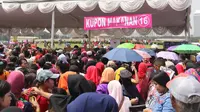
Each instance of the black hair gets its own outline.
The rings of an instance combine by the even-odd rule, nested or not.
[[[174,75],[178,75],[178,72],[175,66],[173,65],[172,65],[167,68],[169,68],[175,72]]]
[[[165,60],[160,58],[159,58],[154,61],[154,65],[159,66],[165,66]]]
[[[9,57],[10,62],[16,63],[18,59],[17,56],[13,56],[15,55]]]
[[[43,56],[42,58],[40,58],[37,62],[42,69],[44,65],[46,60],[45,59]]]
[[[43,67],[43,69],[49,69],[53,68],[52,64],[50,63],[45,63]]]
[[[109,60],[107,58],[103,57],[102,56],[100,60],[103,64],[104,63],[105,66],[107,64]]]
[[[158,74],[153,77],[153,80],[160,85],[164,87],[166,87],[166,85],[170,80],[170,79],[167,73],[163,71],[159,72]]]
[[[67,93],[64,89],[55,87],[55,88],[52,89],[52,93],[55,94],[63,95],[67,95]]]
[[[19,68],[18,70],[20,71],[25,75],[29,73],[29,70],[26,68]]]
[[[56,64],[57,67],[59,67],[60,71],[63,73],[67,72],[69,69],[69,64],[67,63],[62,62],[62,60],[58,60]]]
[[[9,62],[7,65],[5,70],[10,71],[11,71],[15,70],[15,64],[13,62]]]
[[[78,67],[79,64],[76,59],[72,59],[70,62],[70,65],[77,65]]]
[[[48,62],[52,62],[53,57],[52,56],[49,52],[48,54],[47,54],[44,56],[46,61]]]
[[[80,72],[79,67],[75,65],[71,65],[69,68],[69,71],[72,71],[77,73],[78,74]]]
[[[40,68],[35,64],[31,64],[30,68],[36,70],[36,71]]]
[[[25,75],[25,83],[24,87],[27,88],[33,87],[33,83],[36,78],[36,74],[34,73],[29,73]]]
[[[17,57],[19,54],[19,52],[15,50],[14,49],[11,53],[12,55]]]
[[[0,97],[3,98],[11,89],[11,85],[7,82],[3,80],[0,80]]]
[[[0,75],[2,75],[4,71],[4,63],[1,59],[0,61]]]
[[[25,59],[20,59],[16,62],[19,62],[17,63],[19,66],[22,65],[23,61],[27,61],[26,62],[28,61]]]
[[[24,53],[25,58],[30,58],[31,55],[29,51],[27,50],[25,50]]]

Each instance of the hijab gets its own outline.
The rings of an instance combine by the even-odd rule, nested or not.
[[[53,110],[56,112],[64,112],[66,110],[66,106],[74,100],[80,95],[83,93],[88,92],[92,92],[92,88],[90,84],[88,82],[82,75],[77,74],[75,75],[69,75],[68,80],[68,86],[70,94],[71,95],[57,95],[55,94],[50,97],[50,107],[53,107]]]
[[[99,72],[99,74],[103,74],[102,73],[104,69],[105,68],[103,63],[102,62],[98,62],[96,65],[97,68]]]
[[[81,94],[87,92],[92,92],[92,88],[90,84],[88,82],[84,77],[84,76],[78,74],[76,75],[69,75],[68,78],[68,86],[70,94],[73,98],[74,99],[80,95]]]
[[[24,87],[24,79],[25,81],[24,74],[20,71],[16,71],[18,70],[11,72],[7,80],[7,81],[11,86],[11,92],[18,97],[21,95],[22,90]]]
[[[107,68],[103,71],[102,76],[100,82],[101,83],[105,82],[108,83],[113,80],[115,79],[115,74],[114,70],[110,67]]]
[[[113,61],[108,61],[107,66],[116,66],[115,62]]]
[[[92,81],[97,85],[99,84],[100,79],[100,75],[97,68],[95,67],[97,66],[91,66],[89,67],[88,67],[85,77],[87,80],[91,80]]]
[[[116,101],[118,105],[118,107],[121,109],[118,111],[123,112],[128,112],[129,110],[130,105],[131,107],[131,103],[129,99],[130,98],[128,98],[124,96],[123,95],[122,85],[121,85],[119,81],[115,80],[111,81],[110,81],[108,85],[108,89],[109,95],[113,97]]]
[[[119,80],[120,78],[120,72],[121,70],[125,70],[125,68],[123,67],[118,68],[115,72],[115,80]]]
[[[67,106],[67,112],[119,112],[118,110],[118,106],[115,100],[115,99],[108,95],[101,94],[95,93],[85,93],[81,95],[75,100]]]

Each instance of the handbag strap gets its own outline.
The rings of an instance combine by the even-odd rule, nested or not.
[[[120,110],[123,104],[124,100],[124,95],[121,101],[119,106],[119,110]]]

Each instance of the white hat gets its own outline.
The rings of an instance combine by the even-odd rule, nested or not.
[[[195,78],[191,76],[184,77],[178,76],[180,77],[175,78],[167,83],[167,87],[168,87],[170,92],[175,98],[176,99],[184,103],[190,103],[188,104],[199,103],[200,101],[200,84]],[[196,96],[198,97],[195,97]]]

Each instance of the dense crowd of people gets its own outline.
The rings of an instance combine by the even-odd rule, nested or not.
[[[19,44],[11,46],[0,45],[0,111],[5,112],[87,112],[130,112],[130,106],[137,109],[137,105],[144,105],[143,112],[200,112],[200,56],[196,55],[196,61],[191,61],[182,56],[180,61],[167,60],[162,58],[152,57],[149,59],[144,59],[140,62],[122,62],[108,59],[102,56],[113,48],[109,47],[96,47],[90,50],[88,50],[75,46],[71,51],[67,51],[64,49],[57,50],[34,47],[27,44]]]

